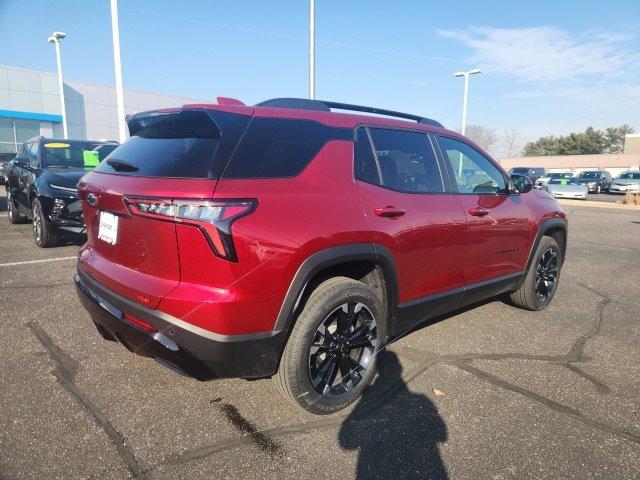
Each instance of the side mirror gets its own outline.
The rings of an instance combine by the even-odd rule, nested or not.
[[[533,187],[533,183],[529,177],[522,175],[510,175],[509,190],[512,192],[522,193],[526,193],[530,191]]]

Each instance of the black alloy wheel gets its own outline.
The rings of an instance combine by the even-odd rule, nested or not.
[[[542,303],[546,303],[553,294],[557,285],[558,265],[558,257],[556,251],[552,248],[547,248],[540,257],[536,271],[535,284],[535,291],[537,299]]]
[[[363,303],[351,301],[341,305],[330,313],[319,325],[312,339],[309,351],[309,375],[314,389],[322,395],[329,397],[335,397],[350,391],[360,382],[371,363],[378,341],[375,318]]]

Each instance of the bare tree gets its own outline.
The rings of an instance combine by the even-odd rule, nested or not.
[[[493,155],[496,146],[498,142],[498,137],[493,129],[480,125],[468,125],[464,134],[485,150]]]
[[[505,129],[503,133],[501,144],[502,156],[508,158],[520,156],[520,152],[523,145],[517,128],[512,126],[510,129]]]

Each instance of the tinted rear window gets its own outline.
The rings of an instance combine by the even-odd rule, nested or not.
[[[223,178],[267,178],[290,177],[296,176],[305,168],[327,141],[334,140],[353,140],[353,133],[351,129],[329,127],[313,121],[272,118],[253,118],[237,149],[223,174]]]
[[[151,115],[133,118],[129,122],[130,139],[115,150],[95,170],[99,172],[117,174],[157,177],[193,178],[218,178],[245,127],[250,117],[215,111],[211,112],[189,110],[185,110],[175,113]],[[118,163],[125,164],[132,168],[117,168]]]

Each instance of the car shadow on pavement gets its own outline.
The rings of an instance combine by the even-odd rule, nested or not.
[[[347,450],[358,450],[356,478],[361,480],[368,479],[447,479],[448,475],[439,451],[438,444],[447,441],[447,428],[436,407],[426,396],[411,391],[402,378],[402,366],[396,354],[387,350],[379,360],[379,374],[373,385],[367,389],[358,403],[342,424],[338,436],[340,446]]]

